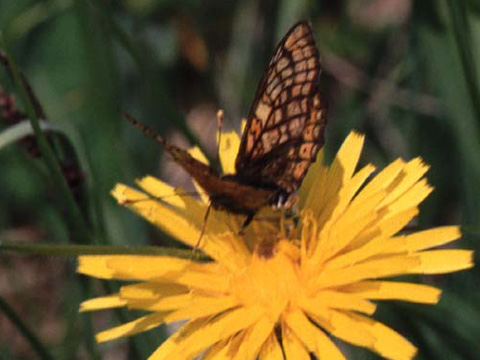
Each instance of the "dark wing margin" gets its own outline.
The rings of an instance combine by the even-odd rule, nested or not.
[[[293,192],[299,187],[310,165],[316,158],[318,152],[324,143],[325,112],[319,92],[318,79],[320,72],[319,56],[310,25],[305,22],[300,22],[292,27],[279,44],[262,78],[249,114],[236,160],[236,172],[239,179],[248,184],[279,187],[288,192]]]

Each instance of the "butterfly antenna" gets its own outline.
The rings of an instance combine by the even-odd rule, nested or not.
[[[193,259],[193,254],[199,249],[201,241],[202,238],[205,233],[207,222],[210,212],[210,211],[212,207],[212,203],[209,203],[205,213],[201,231],[199,237],[195,246],[192,253],[192,257]]]
[[[224,119],[224,114],[223,110],[218,110],[217,115],[217,125],[218,139],[217,146],[216,163],[218,164],[220,160],[220,153],[221,139],[223,127]]]
[[[125,111],[123,114],[126,120],[127,120],[142,131],[146,136],[151,138],[158,142],[160,144],[165,148],[167,144],[166,140],[145,124],[139,121],[127,113]]]
[[[193,192],[187,192],[172,194],[160,196],[152,196],[146,195],[146,197],[145,198],[137,199],[127,199],[122,201],[120,205],[130,205],[135,204],[140,202],[151,201],[162,201],[167,198],[174,197],[192,197],[200,195],[200,193],[196,191],[191,191]]]
[[[239,235],[243,236],[245,234],[245,230],[249,224],[253,221],[254,217],[254,214],[248,214],[244,221],[240,227],[238,234]]]

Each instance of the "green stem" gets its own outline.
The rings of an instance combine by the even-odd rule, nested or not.
[[[128,255],[143,255],[170,256],[187,259],[195,259],[199,260],[207,258],[196,251],[162,247],[154,246],[107,246],[71,245],[63,245],[19,243],[12,243],[4,241],[0,243],[0,252],[7,251],[36,255],[51,256],[70,256],[74,257],[82,255],[117,255],[121,254]]]
[[[54,360],[54,359],[47,349],[39,339],[33,332],[21,319],[17,314],[0,295],[0,309],[5,315],[14,325],[20,332],[27,341],[31,346],[40,359],[47,360]]]
[[[83,242],[87,243],[92,239],[86,227],[85,219],[83,217],[80,210],[77,205],[64,177],[57,158],[41,129],[39,120],[24,83],[15,63],[10,55],[6,42],[0,34],[0,43],[9,61],[10,66],[19,97],[22,103],[33,128],[39,148],[49,170],[56,187],[60,195],[59,197],[63,199],[66,212],[67,220],[71,228],[71,232],[75,242]]]

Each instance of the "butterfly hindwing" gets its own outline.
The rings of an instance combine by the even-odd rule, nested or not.
[[[246,183],[263,185],[276,186],[290,194],[298,188],[310,165],[315,159],[318,151],[324,143],[325,111],[319,94],[318,81],[320,70],[319,57],[310,27],[307,23],[301,22],[294,26],[285,36],[278,46],[262,78],[251,109],[236,160],[237,177]]]

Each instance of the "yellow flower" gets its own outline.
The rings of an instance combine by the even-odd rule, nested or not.
[[[243,218],[219,211],[212,211],[205,233],[199,246],[213,261],[201,262],[167,256],[137,256],[121,255],[80,257],[78,272],[99,278],[138,281],[132,285],[123,286],[118,294],[87,300],[81,306],[81,311],[87,311],[124,306],[149,311],[148,315],[129,323],[99,333],[96,340],[104,341],[145,331],[158,326],[184,320],[185,324],[152,354],[151,359],[191,359],[204,352],[204,359],[283,359],[282,351],[288,359],[310,359],[309,352],[321,359],[345,359],[331,337],[370,349],[388,359],[412,359],[416,352],[416,347],[392,329],[372,319],[377,300],[400,300],[421,303],[438,303],[441,291],[431,286],[382,279],[403,274],[436,274],[456,271],[473,266],[472,251],[436,248],[460,238],[460,232],[457,226],[441,227],[405,235],[399,233],[418,213],[418,205],[432,190],[423,177],[428,167],[418,158],[408,162],[398,159],[367,182],[375,168],[370,164],[355,173],[364,138],[352,132],[347,138],[330,167],[324,164],[322,151],[310,170],[299,192],[299,217],[284,217],[268,209],[260,213],[242,236],[237,234]],[[144,193],[119,184],[112,191],[117,200],[187,245],[196,246],[208,202],[187,197],[164,196],[181,192],[156,179],[148,176],[138,182]],[[225,172],[232,172],[239,142],[238,135],[224,135],[221,147],[221,161]],[[164,200],[146,199],[145,193],[153,197],[163,196]]]

